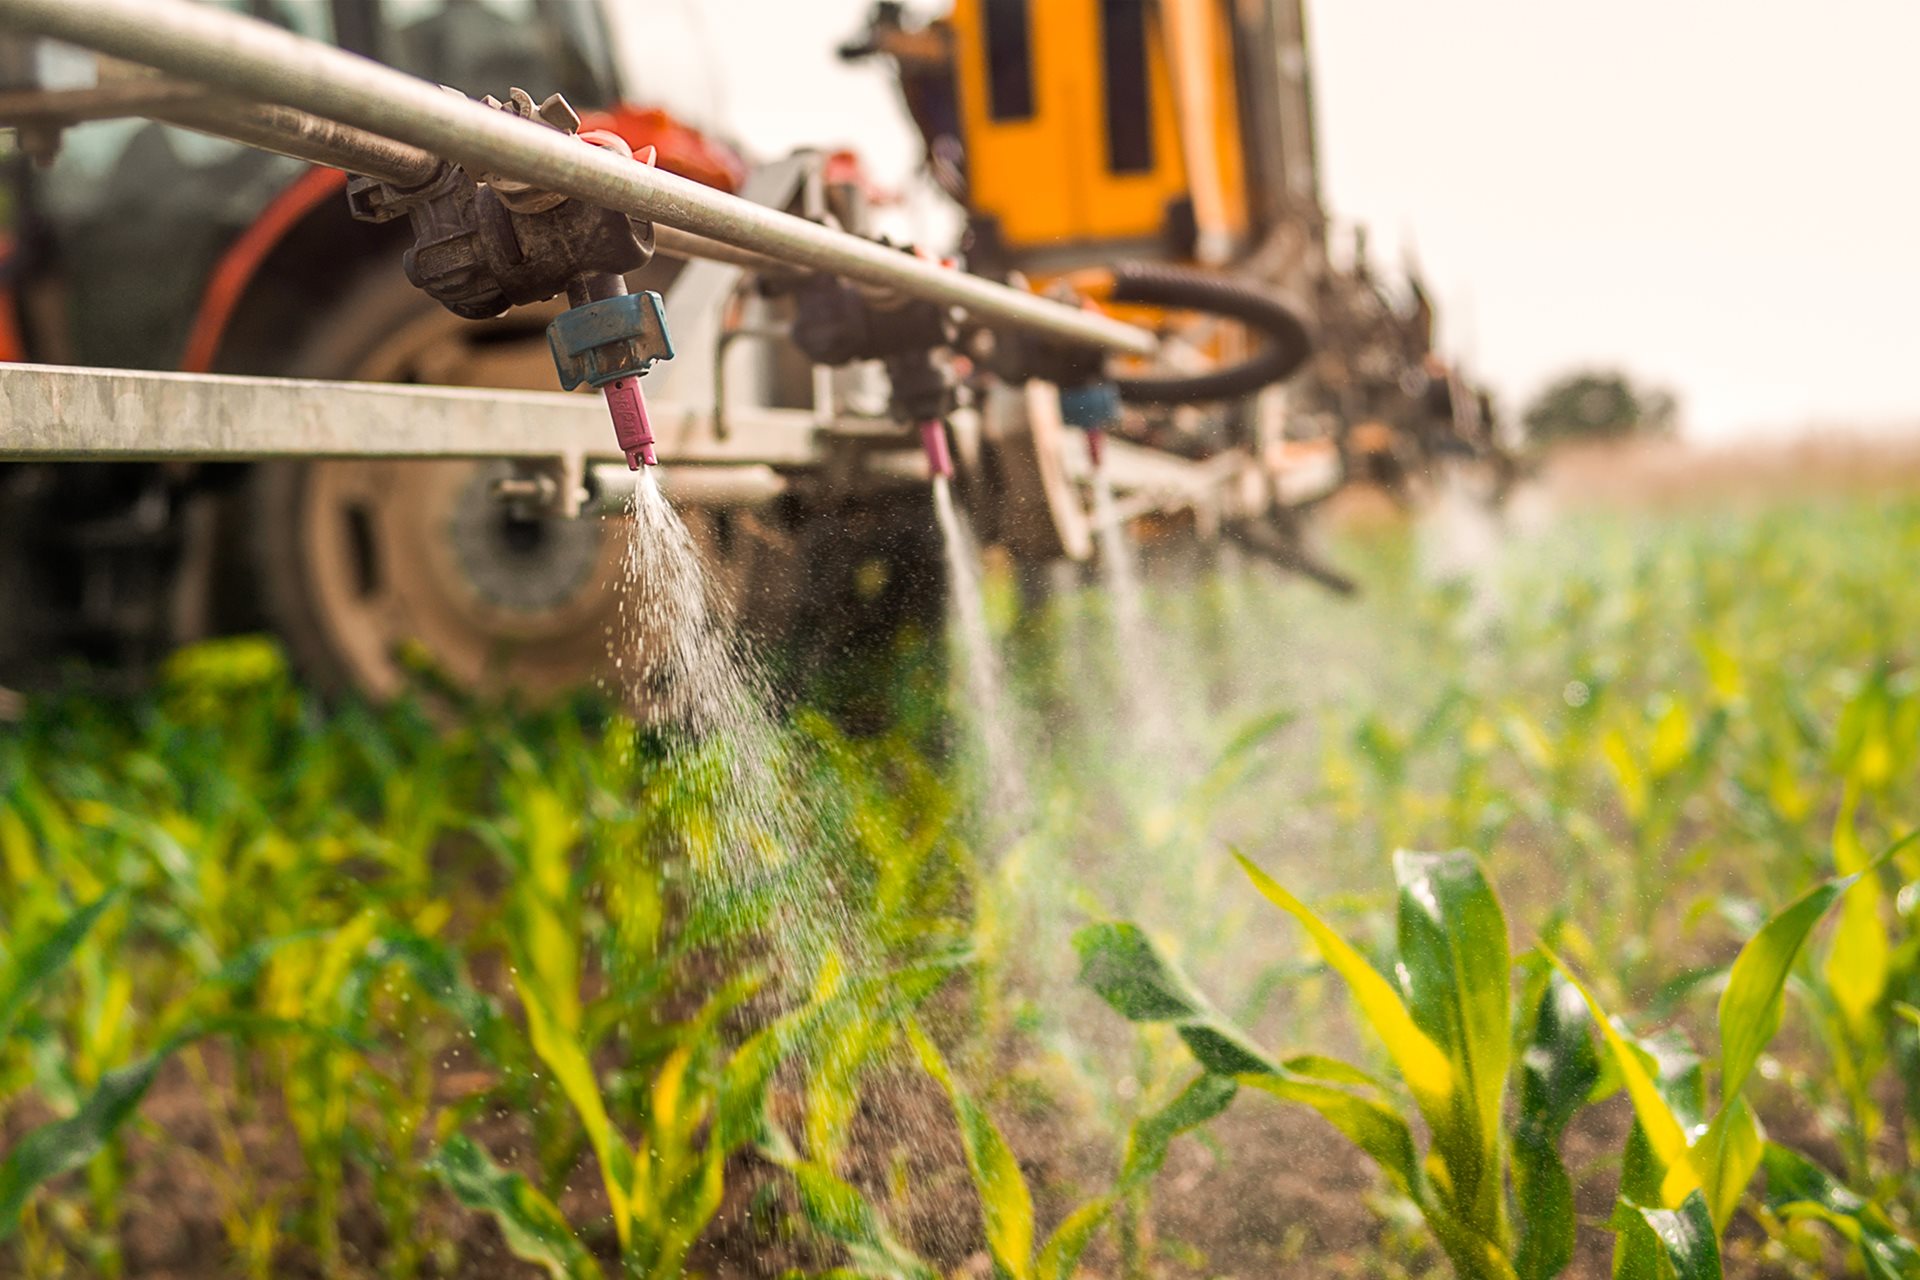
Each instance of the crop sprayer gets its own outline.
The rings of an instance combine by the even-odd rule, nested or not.
[[[267,617],[321,683],[391,694],[405,677],[394,650],[415,642],[459,682],[554,686],[580,677],[583,655],[603,645],[609,541],[573,516],[617,505],[620,472],[655,465],[759,623],[886,627],[919,609],[912,559],[928,555],[926,503],[912,495],[930,476],[951,480],[979,531],[1026,563],[1090,557],[1089,482],[1097,466],[1115,495],[1115,516],[1223,531],[1333,582],[1299,545],[1297,516],[1353,470],[1341,436],[1275,390],[1312,356],[1307,311],[1327,322],[1356,310],[1281,295],[1273,274],[1114,261],[1096,234],[1065,258],[997,199],[994,122],[969,114],[969,264],[874,234],[868,186],[846,158],[810,152],[739,172],[588,82],[589,105],[507,84],[478,99],[361,55],[464,45],[413,26],[386,31],[362,0],[331,0],[337,32],[364,31],[360,53],[189,0],[0,0],[0,123],[58,180],[69,150],[97,147],[102,121],[145,121],[255,148],[300,174],[219,260],[174,372],[58,360],[60,342],[1,333],[0,475],[23,493],[61,495],[78,482],[48,463],[120,464],[130,510],[214,508],[206,524],[241,532],[205,553],[216,581],[225,557],[258,566]],[[1100,235],[1131,235],[1115,217],[1187,179],[1110,146]],[[325,262],[366,259],[366,238],[400,252],[406,280],[451,320],[436,322],[388,289],[391,257],[348,279]],[[958,4],[943,84],[967,104],[972,3]],[[1207,255],[1258,228],[1246,211],[1221,221],[1219,193],[1199,201]],[[121,618],[134,573],[79,560]],[[215,296],[234,262],[282,285]],[[846,55],[871,56],[900,25],[897,7],[880,5],[874,39]],[[182,625],[176,599],[161,644],[222,624],[210,615]],[[1308,400],[1354,393],[1315,365]],[[250,465],[244,506],[214,480]],[[876,589],[857,569],[877,556],[889,570]],[[476,22],[471,6],[452,6],[433,22]],[[597,390],[601,420],[583,397],[530,390]],[[34,314],[29,298],[4,297],[7,312]],[[1182,172],[1199,180],[1208,168],[1189,152]],[[541,21],[578,24],[585,5]],[[133,169],[144,131],[120,155]]]

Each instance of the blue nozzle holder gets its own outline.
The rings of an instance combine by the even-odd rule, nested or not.
[[[1066,425],[1084,430],[1104,430],[1118,420],[1121,410],[1121,403],[1117,387],[1112,381],[1101,381],[1063,388],[1059,392],[1062,419]]]
[[[645,374],[657,360],[673,359],[674,352],[661,295],[651,290],[604,299],[566,310],[548,326],[547,334],[561,385],[570,391],[584,384],[599,388],[620,379]]]

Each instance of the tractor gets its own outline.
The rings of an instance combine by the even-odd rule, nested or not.
[[[958,359],[959,487],[977,527],[1025,565],[1090,556],[1088,469],[1103,438],[1118,512],[1141,527],[1225,534],[1336,587],[1350,585],[1306,550],[1300,515],[1358,473],[1400,485],[1436,449],[1477,447],[1431,346],[1431,309],[1397,307],[1366,271],[1333,269],[1319,197],[1299,0],[1229,5],[1220,0],[955,0],[950,14],[922,23],[883,3],[845,57],[892,57],[935,176],[967,213],[966,269],[1155,327],[1173,356],[1089,382],[1084,351],[987,333]],[[187,640],[255,627],[279,633],[300,669],[323,689],[391,697],[427,668],[462,686],[556,692],[600,670],[618,615],[622,540],[610,522],[570,519],[551,502],[507,500],[532,485],[526,466],[497,458],[400,461],[345,447],[339,455],[103,462],[0,461],[0,582],[13,606],[0,624],[0,673],[30,672],[67,657],[134,667]],[[165,103],[141,108],[156,117],[78,121],[34,112],[34,93],[69,101],[134,85],[54,44],[0,46],[0,119],[16,126],[9,239],[0,268],[0,359],[44,364],[483,388],[552,388],[546,329],[563,304],[522,305],[478,321],[451,313],[395,268],[409,247],[406,220],[356,220],[347,174],[169,125]],[[689,501],[690,522],[751,628],[840,649],[938,619],[942,583],[926,497],[874,397],[899,403],[915,362],[830,338],[852,326],[898,339],[901,329],[871,320],[872,294],[772,269],[659,255],[630,275],[632,288],[666,295],[681,355],[652,376],[707,436],[751,456],[733,422],[760,409],[814,423],[802,450],[776,450],[773,483],[749,501],[732,489]],[[226,6],[477,97],[524,85],[563,96],[569,115],[672,173],[857,234],[868,233],[867,186],[851,156],[808,153],[753,167],[725,144],[639,102],[641,77],[617,65],[612,4],[567,0],[235,0]],[[1281,387],[1319,331],[1307,376]]]

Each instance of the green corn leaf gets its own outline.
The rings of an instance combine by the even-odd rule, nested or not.
[[[1895,1013],[1912,1024],[1916,1029],[1920,1029],[1920,1008],[1905,1002],[1897,1002],[1893,1006]]]
[[[1781,1026],[1787,977],[1809,934],[1825,913],[1868,871],[1876,868],[1897,851],[1897,845],[1883,853],[1868,869],[1814,886],[1776,914],[1743,947],[1733,963],[1717,1014],[1721,1044],[1720,1087],[1723,1100],[1738,1096],[1759,1057]]]
[[[1821,974],[1849,1029],[1858,1039],[1871,1034],[1870,1014],[1886,989],[1890,972],[1892,945],[1881,915],[1881,888],[1877,875],[1867,873],[1870,861],[1859,839],[1855,823],[1858,794],[1858,782],[1848,782],[1832,838],[1835,871],[1842,876],[1858,876],[1858,880],[1842,899],[1840,919]]]
[[[1455,1212],[1472,1220],[1485,1235],[1499,1236],[1504,1209],[1500,1184],[1502,1111],[1512,1038],[1510,957],[1505,916],[1477,861],[1463,850],[1440,854],[1396,853],[1394,863],[1398,885],[1398,972],[1414,1024],[1444,1051],[1458,1085],[1458,1102],[1442,1124],[1436,1116],[1436,1152],[1446,1164]]]
[[[455,954],[444,945],[409,931],[393,930],[381,933],[377,945],[369,950],[369,959],[376,963],[392,962],[404,966],[426,995],[446,1009],[483,1044],[493,1045],[505,1031],[497,1005],[468,981]]]
[[[520,1174],[499,1168],[477,1144],[457,1133],[436,1152],[428,1165],[464,1206],[490,1215],[500,1228],[508,1246],[516,1257],[542,1267],[555,1280],[592,1280],[604,1274],[581,1243],[559,1208]]]
[[[89,1162],[105,1145],[114,1132],[134,1114],[165,1059],[163,1052],[105,1074],[74,1115],[38,1127],[15,1144],[0,1164],[0,1242],[8,1238],[16,1228],[29,1195],[42,1183]]]
[[[1204,815],[1212,811],[1248,773],[1259,752],[1270,740],[1297,720],[1298,713],[1291,710],[1279,710],[1262,715],[1244,726],[1235,734],[1200,781],[1191,788],[1183,800],[1183,805],[1197,815]]]
[[[1125,1194],[1155,1176],[1164,1163],[1173,1139],[1221,1115],[1237,1095],[1238,1083],[1231,1077],[1209,1073],[1194,1079],[1167,1105],[1135,1122],[1129,1133],[1117,1193]]]
[[[1643,819],[1649,807],[1649,782],[1624,734],[1617,729],[1608,732],[1602,739],[1601,746],[1602,752],[1612,770],[1622,806],[1631,821],[1637,824]]]
[[[1383,1102],[1316,1081],[1272,1074],[1248,1074],[1239,1082],[1285,1101],[1309,1107],[1370,1157],[1394,1187],[1418,1207],[1460,1276],[1473,1280],[1518,1280],[1501,1242],[1454,1215],[1446,1205],[1437,1202],[1421,1169],[1410,1126],[1398,1112]]]
[[[1122,1178],[1123,1190],[1140,1184],[1160,1165],[1171,1137],[1218,1114],[1233,1098],[1223,1067],[1243,1064],[1237,1083],[1313,1109],[1374,1160],[1398,1189],[1424,1207],[1430,1206],[1409,1124],[1390,1105],[1342,1086],[1353,1085],[1378,1093],[1378,1081],[1343,1063],[1309,1054],[1278,1065],[1217,1014],[1180,971],[1157,951],[1141,931],[1130,925],[1101,925],[1082,930],[1075,938],[1083,959],[1082,979],[1130,1021],[1175,1023],[1208,1074],[1193,1082],[1163,1113],[1143,1119],[1130,1137]],[[1384,985],[1384,981],[1354,953],[1353,959]],[[1385,997],[1399,1005],[1389,987]],[[1197,1026],[1204,1034],[1188,1035]]]
[[[1660,1206],[1669,1169],[1655,1152],[1646,1130],[1636,1119],[1624,1152],[1615,1208],[1611,1223],[1618,1234],[1614,1252],[1615,1280],[1658,1280],[1666,1266],[1664,1250],[1657,1235],[1638,1212],[1638,1206]],[[1707,1077],[1704,1063],[1689,1041],[1676,1031],[1627,1042],[1628,1046],[1651,1074],[1657,1094],[1689,1136],[1704,1128],[1707,1108]],[[1700,1168],[1696,1154],[1693,1167]]]
[[[1696,1163],[1705,1178],[1705,1191],[1716,1228],[1724,1231],[1750,1182],[1760,1166],[1764,1136],[1756,1116],[1743,1097],[1736,1097],[1727,1101],[1715,1116],[1706,1133],[1696,1143]]]
[[[1077,932],[1073,941],[1081,959],[1080,979],[1130,1022],[1171,1022],[1202,1066],[1220,1075],[1279,1070],[1276,1064],[1242,1031],[1229,1022],[1137,926],[1125,922],[1090,925]]]
[[[1573,1187],[1558,1150],[1562,1135],[1601,1077],[1601,1066],[1590,1036],[1590,1020],[1581,994],[1556,972],[1549,972],[1542,989],[1532,1029],[1521,1056],[1519,1114],[1514,1133],[1513,1177],[1522,1226],[1514,1267],[1523,1280],[1544,1280],[1559,1275],[1572,1260],[1576,1239]]]
[[[526,1011],[529,1041],[537,1057],[548,1067],[579,1118],[599,1164],[621,1248],[630,1247],[635,1209],[632,1153],[610,1119],[591,1063],[584,1049],[558,1023],[536,981],[523,969],[513,977]]]
[[[47,936],[13,957],[0,974],[0,1043],[4,1043],[19,1015],[37,990],[63,969],[99,918],[119,897],[119,890],[111,890],[72,913]]]
[[[1831,1178],[1825,1171],[1798,1154],[1777,1144],[1767,1143],[1762,1157],[1767,1181],[1767,1207],[1783,1221],[1823,1221],[1857,1249],[1865,1272],[1873,1280],[1920,1280],[1920,1248],[1899,1234],[1884,1211]]]
[[[1717,1236],[1704,1195],[1696,1191],[1687,1197],[1677,1210],[1636,1207],[1636,1212],[1658,1241],[1661,1248],[1660,1276],[1665,1280],[1721,1280],[1722,1272]]]
[[[1100,1197],[1081,1206],[1060,1223],[1041,1250],[1034,1263],[1034,1280],[1065,1280],[1072,1275],[1082,1254],[1109,1217],[1116,1202],[1154,1177],[1162,1167],[1173,1139],[1217,1117],[1229,1106],[1239,1090],[1233,1078],[1210,1074],[1200,1075],[1165,1106],[1137,1120],[1130,1130],[1120,1176],[1113,1195]]]
[[[1687,1196],[1700,1189],[1701,1179],[1692,1159],[1685,1129],[1635,1049],[1613,1024],[1590,991],[1556,955],[1546,950],[1547,958],[1581,996],[1595,1024],[1600,1030],[1631,1101],[1637,1123],[1660,1170],[1660,1203],[1678,1208]]]
[[[196,1040],[226,1033],[257,1042],[269,1036],[284,1034],[308,1035],[364,1050],[371,1047],[333,1028],[283,1019],[228,1013],[191,1023],[165,1041],[149,1057],[106,1073],[71,1116],[42,1125],[27,1134],[0,1159],[0,1241],[6,1240],[17,1227],[25,1202],[40,1184],[89,1162],[121,1126],[131,1120],[163,1064],[175,1051]]]
[[[871,1280],[941,1280],[939,1272],[890,1234],[867,1199],[857,1189],[820,1164],[775,1156],[793,1176],[803,1216],[811,1227],[846,1249],[851,1266],[844,1274],[867,1277]]]
[[[1418,1025],[1392,985],[1356,950],[1307,907],[1245,857],[1235,853],[1236,858],[1261,894],[1305,926],[1325,962],[1344,980],[1370,1026],[1381,1037],[1400,1074],[1429,1118],[1443,1122],[1449,1114],[1456,1086],[1455,1072],[1444,1051]]]
[[[734,1051],[725,1065],[717,1115],[715,1142],[728,1151],[757,1137],[764,1120],[764,1104],[769,1085],[778,1066],[800,1036],[817,1019],[818,1007],[811,1006],[795,1011],[753,1034]]]
[[[1280,1064],[1286,1074],[1307,1077],[1325,1082],[1362,1088],[1383,1094],[1387,1091],[1385,1084],[1373,1075],[1342,1061],[1315,1054],[1303,1054],[1289,1057]]]
[[[1074,1274],[1081,1256],[1110,1215],[1114,1204],[1114,1197],[1100,1197],[1081,1206],[1059,1224],[1035,1261],[1034,1272],[1035,1280],[1067,1280]]]
[[[908,1038],[925,1070],[946,1092],[958,1123],[964,1155],[981,1200],[986,1238],[997,1265],[1016,1280],[1030,1280],[1034,1273],[1034,1213],[1029,1189],[1010,1148],[986,1112],[960,1087],[938,1049],[915,1022],[907,1022]]]
[[[1424,1207],[1428,1203],[1411,1130],[1405,1119],[1389,1105],[1332,1086],[1278,1074],[1250,1074],[1240,1077],[1240,1083],[1280,1099],[1310,1107],[1376,1163],[1399,1192]]]

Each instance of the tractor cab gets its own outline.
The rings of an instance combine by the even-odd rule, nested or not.
[[[221,258],[306,172],[302,163],[149,120],[93,121],[66,128],[51,166],[16,163],[17,249],[10,271],[25,308],[20,357],[63,363],[165,369],[192,363],[188,348],[196,316]],[[583,110],[610,107],[620,99],[620,86],[600,5],[557,0],[217,0],[225,7],[368,56],[476,96],[522,84],[552,86]],[[43,54],[40,79],[50,87],[84,87],[101,74],[90,59]]]
[[[890,57],[926,146],[929,171],[968,212],[970,265],[990,275],[1018,274],[1040,290],[1059,280],[1084,290],[1089,276],[1123,261],[1194,266],[1285,293],[1314,329],[1316,356],[1306,373],[1226,434],[1266,437],[1257,447],[1337,447],[1349,472],[1388,474],[1386,468],[1353,465],[1390,449],[1406,469],[1417,469],[1457,427],[1485,436],[1454,409],[1457,375],[1433,354],[1433,311],[1417,281],[1389,290],[1358,253],[1349,264],[1335,263],[1321,198],[1303,1],[1293,0],[954,0],[945,15],[917,24],[899,3],[877,3],[864,33],[841,49],[845,58]],[[1247,336],[1230,325],[1121,302],[1110,309],[1191,343],[1196,361],[1229,362],[1241,354]]]

